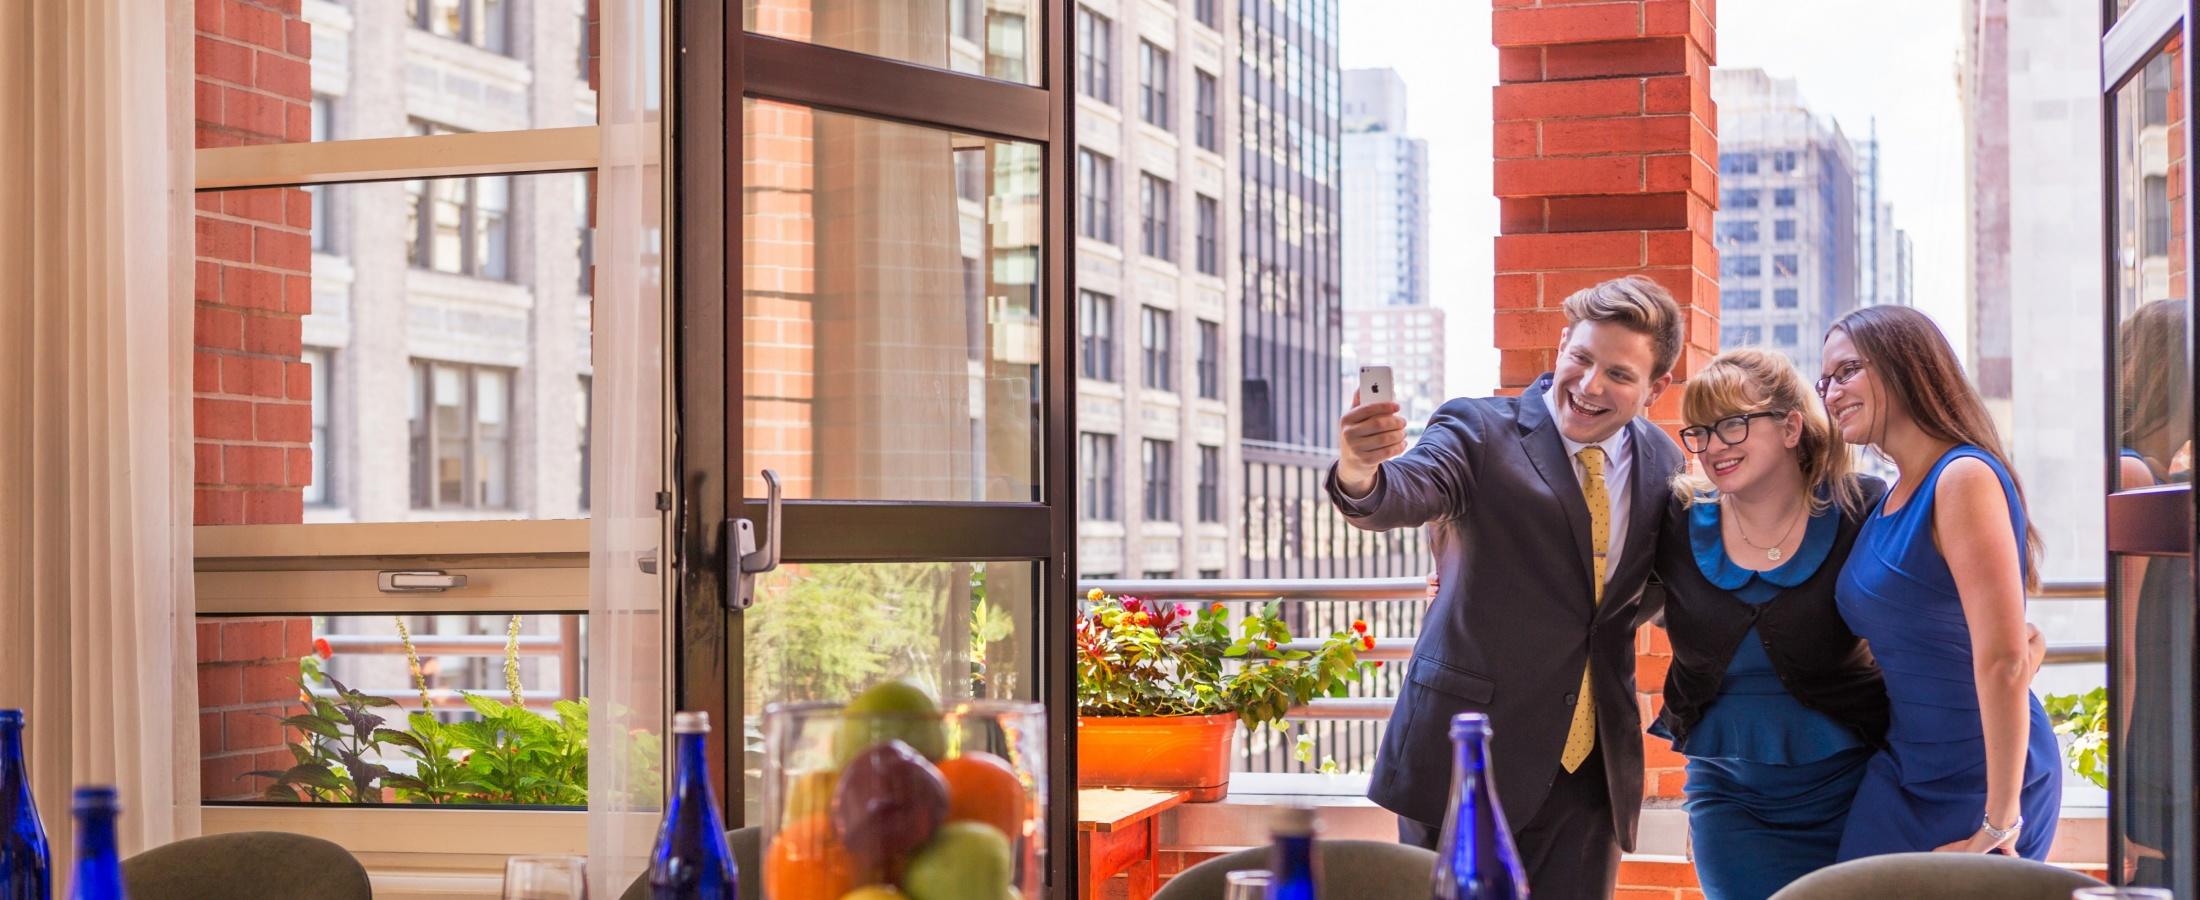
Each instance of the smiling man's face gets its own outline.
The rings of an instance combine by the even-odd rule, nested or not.
[[[1656,360],[1655,343],[1651,336],[1616,323],[1585,320],[1573,324],[1563,332],[1554,372],[1552,389],[1558,412],[1557,422],[1562,435],[1579,444],[1596,444],[1610,437],[1652,404],[1671,383],[1670,374],[1652,375]]]

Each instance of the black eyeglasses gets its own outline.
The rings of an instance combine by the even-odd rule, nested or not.
[[[1816,383],[1816,393],[1823,399],[1826,395],[1834,384],[1847,385],[1866,369],[1866,360],[1851,360],[1844,363],[1832,373],[1821,377]]]
[[[1731,447],[1744,442],[1749,435],[1749,423],[1756,418],[1783,418],[1787,413],[1779,411],[1762,411],[1731,416],[1719,420],[1708,427],[1699,425],[1686,428],[1679,432],[1682,443],[1690,453],[1703,453],[1709,449],[1711,436],[1715,433],[1724,445]]]

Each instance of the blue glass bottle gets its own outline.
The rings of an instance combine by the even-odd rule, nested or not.
[[[87,786],[76,789],[74,808],[77,824],[76,864],[71,900],[123,900],[125,896],[115,822],[120,812],[116,789],[110,786]]]
[[[18,709],[0,709],[0,830],[0,885],[0,900],[51,900],[50,849],[31,790],[23,746],[24,716]]]
[[[1526,900],[1530,889],[1512,835],[1499,802],[1490,772],[1488,718],[1481,713],[1461,713],[1453,717],[1450,732],[1456,750],[1449,808],[1436,849],[1439,853],[1431,894],[1435,900]]]
[[[675,746],[673,787],[651,858],[649,878],[653,900],[737,900],[737,872],[710,780],[706,746],[710,727],[707,714],[699,712],[676,712],[673,725]]]
[[[1269,858],[1270,884],[1266,900],[1316,900],[1320,876],[1314,848],[1316,827],[1313,808],[1301,805],[1279,807],[1272,830],[1272,840]]]

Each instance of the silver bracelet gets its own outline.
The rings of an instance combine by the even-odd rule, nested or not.
[[[1982,823],[1981,830],[1998,845],[2005,842],[2020,831],[2024,823],[2024,818],[2020,813],[2011,825],[2004,829],[1997,828],[1992,824],[1990,815],[1982,817]]]

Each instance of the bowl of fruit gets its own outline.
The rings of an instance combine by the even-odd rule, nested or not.
[[[775,900],[1030,900],[1041,895],[1039,861],[1045,835],[1046,780],[1044,710],[1037,703],[974,701],[940,704],[920,688],[898,680],[874,686],[846,704],[814,702],[769,705],[765,713],[764,893]]]

